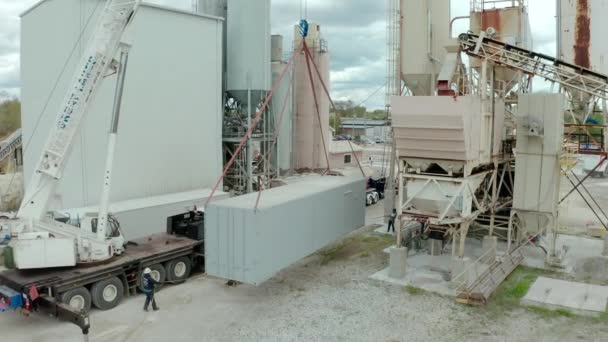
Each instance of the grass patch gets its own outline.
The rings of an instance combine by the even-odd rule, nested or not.
[[[350,237],[334,245],[324,249],[319,252],[320,260],[321,265],[326,265],[331,262],[334,261],[347,259],[351,257],[358,256],[362,258],[370,257],[373,254],[381,251],[388,246],[394,243],[394,238],[390,236],[380,235],[374,235],[375,233],[369,234],[361,234]]]
[[[532,306],[528,307],[527,306],[527,310],[534,313],[539,316],[543,318],[544,318],[566,317],[571,318],[576,317],[576,315],[570,311],[565,309],[560,309],[554,310],[547,308]]]
[[[327,249],[326,249],[320,252],[321,260],[321,265],[326,265],[330,262],[338,258],[345,247],[344,243],[341,244]]]
[[[525,296],[532,284],[539,276],[548,274],[549,272],[543,270],[525,267],[520,266],[506,279],[496,291],[490,300],[489,309],[496,309],[499,311],[519,307],[521,299]]]
[[[426,291],[420,288],[409,285],[405,285],[403,289],[404,291],[411,295],[421,295],[425,293],[426,293]]]

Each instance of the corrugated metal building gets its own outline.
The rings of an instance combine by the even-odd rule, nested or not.
[[[365,191],[366,181],[357,171],[342,177],[322,176],[311,176],[303,177],[294,183],[262,192],[259,208],[255,209],[257,193],[250,194],[211,203],[206,210],[205,244],[206,264],[206,271],[210,275],[256,285],[265,281],[284,268],[325,246],[342,236],[365,225]]]
[[[111,201],[117,201],[210,187],[219,175],[222,165],[221,149],[222,73],[222,19],[152,5],[144,3],[122,41],[133,44],[127,72],[114,167],[114,175]],[[21,65],[23,116],[25,180],[32,173],[65,90],[105,1],[99,0],[47,0],[40,2],[22,14]],[[84,122],[58,190],[58,196],[50,208],[74,208],[94,205],[99,201],[106,150],[107,133],[109,126],[116,79],[109,75],[105,80]],[[84,30],[84,39],[78,40]]]

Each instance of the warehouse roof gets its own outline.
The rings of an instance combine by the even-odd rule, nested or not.
[[[189,11],[179,9],[167,6],[158,5],[145,2],[142,2],[142,6],[164,10],[178,13],[183,14],[196,16],[219,20],[224,20],[224,18],[214,16],[210,15],[197,13]],[[41,5],[50,0],[40,0],[20,14],[20,18],[28,14],[37,8]],[[106,1],[104,0],[98,0],[101,1]]]
[[[375,127],[388,126],[389,122],[386,120],[359,119],[358,119],[343,119],[341,122],[341,126],[344,127],[348,128],[371,127]]]
[[[332,154],[350,153],[355,152],[359,152],[363,151],[363,148],[356,144],[348,141],[331,141],[329,151]],[[351,147],[352,144],[352,149]]]

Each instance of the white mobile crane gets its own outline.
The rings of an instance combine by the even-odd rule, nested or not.
[[[0,272],[0,310],[13,309],[23,312],[42,311],[80,326],[86,339],[90,327],[88,313],[92,305],[101,310],[108,310],[118,306],[125,296],[134,295],[142,288],[143,269],[150,268],[152,277],[159,283],[178,283],[186,280],[194,268],[204,270],[204,216],[196,208],[167,218],[167,231],[129,242],[127,248],[118,223],[108,212],[113,157],[129,47],[119,42],[138,9],[141,0],[108,0],[74,77],[31,180],[16,219],[0,222],[0,231],[10,231],[9,252],[4,255],[13,262],[9,270]],[[110,131],[101,199],[97,213],[86,215],[79,227],[60,222],[47,215],[48,203],[65,168],[75,136],[96,92],[111,68],[116,69],[118,76]],[[120,61],[112,60],[120,48]]]
[[[123,48],[120,62],[113,61],[123,35],[138,9],[141,0],[109,0],[104,9],[84,55],[79,64],[42,153],[40,160],[30,181],[20,208],[14,221],[9,222],[12,239],[10,244],[16,269],[27,269],[74,266],[80,263],[90,263],[104,261],[124,252],[124,239],[117,225],[111,226],[108,220],[108,206],[112,165],[125,69],[128,56],[128,46]],[[118,77],[112,123],[110,131],[103,187],[99,213],[95,216],[86,216],[80,227],[64,224],[47,217],[48,204],[62,175],[73,145],[75,137],[95,95],[109,69],[114,66],[118,68]]]

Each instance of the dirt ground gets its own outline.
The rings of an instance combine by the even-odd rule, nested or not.
[[[608,341],[608,320],[547,315],[517,306],[466,307],[455,303],[453,299],[397,286],[387,285],[367,277],[386,266],[389,261],[382,249],[392,243],[391,239],[373,232],[374,226],[368,226],[284,271],[259,287],[244,285],[227,287],[225,281],[201,275],[193,277],[185,284],[165,288],[156,295],[162,311],[145,313],[142,309],[144,298],[140,296],[127,299],[117,308],[105,312],[94,310],[91,315],[90,341],[352,341]],[[0,341],[63,342],[82,341],[82,337],[75,326],[38,315],[27,318],[21,317],[12,312],[0,313]],[[369,217],[380,210],[380,204],[368,208]]]

